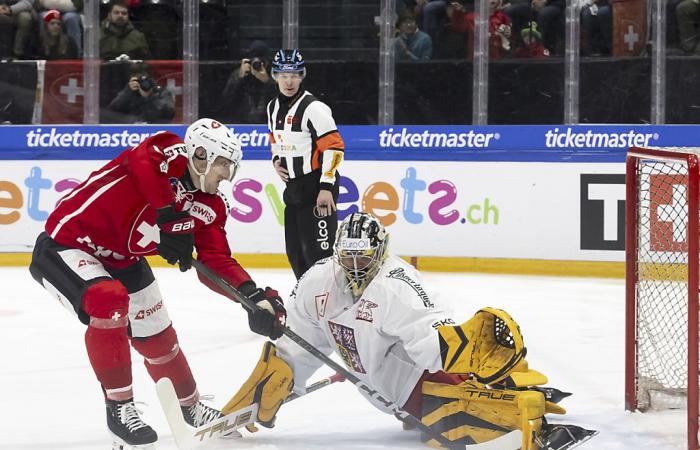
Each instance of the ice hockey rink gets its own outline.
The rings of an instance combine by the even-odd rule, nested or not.
[[[624,282],[620,280],[433,273],[424,271],[425,283],[454,310],[454,319],[464,321],[481,307],[490,306],[506,309],[520,325],[527,345],[529,366],[548,375],[549,385],[575,394],[560,403],[570,412],[565,416],[551,416],[551,422],[571,423],[601,431],[599,435],[579,448],[611,450],[619,449],[658,450],[685,448],[685,410],[630,414],[624,411]],[[53,449],[92,450],[112,448],[106,428],[104,406],[101,391],[89,365],[83,342],[84,327],[32,280],[26,268],[1,268],[0,283],[6,292],[0,299],[0,342],[2,347],[0,421],[0,449],[17,450]],[[155,269],[165,302],[202,393],[216,396],[211,406],[221,407],[248,376],[259,357],[263,338],[249,332],[243,308],[214,293],[199,283],[194,271],[183,274],[173,269]],[[232,440],[217,440],[200,448],[273,450],[278,449],[388,449],[425,448],[416,432],[403,431],[399,421],[368,404],[349,382],[331,385],[281,407],[275,429],[267,429]],[[176,448],[155,394],[155,389],[137,353],[132,351],[135,392],[146,421],[159,432],[158,450]],[[288,295],[295,282],[290,270],[249,270],[253,278]],[[330,369],[320,370],[317,377],[331,374]]]

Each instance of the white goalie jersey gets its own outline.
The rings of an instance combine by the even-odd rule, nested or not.
[[[320,261],[308,270],[299,281],[287,304],[287,325],[296,333],[325,354],[338,353],[346,367],[360,379],[398,405],[405,403],[424,371],[435,372],[442,369],[437,326],[455,324],[448,312],[436,303],[432,295],[424,289],[419,272],[401,259],[390,255],[362,295],[360,299],[354,302],[342,269],[330,257]],[[307,380],[323,364],[284,335],[277,342],[278,354],[293,368],[296,393],[303,393]]]

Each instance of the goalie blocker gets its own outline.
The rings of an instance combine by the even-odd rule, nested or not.
[[[566,410],[546,397],[546,393],[553,391],[566,395],[551,388],[538,388],[548,382],[546,376],[530,368],[524,358],[526,351],[518,325],[505,311],[486,307],[462,325],[437,327],[445,372],[460,373],[462,381],[456,384],[420,380],[420,389],[416,389],[422,396],[421,421],[453,442],[466,446],[491,441],[514,430],[522,430],[522,450],[565,450],[580,444],[598,433],[571,425],[549,425],[545,419],[545,414],[565,414]],[[256,421],[269,429],[274,426],[277,412],[293,388],[293,370],[287,362],[278,356],[275,345],[266,341],[259,361],[250,377],[221,411],[227,414],[254,404],[259,404]],[[434,447],[441,446],[423,434],[423,441]],[[258,431],[252,424],[247,427],[250,432]],[[436,377],[444,380],[450,377]]]

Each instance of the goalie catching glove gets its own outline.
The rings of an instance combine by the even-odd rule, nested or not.
[[[240,286],[239,291],[250,300],[255,303],[257,307],[253,311],[248,310],[248,320],[251,331],[268,337],[272,339],[276,339],[282,336],[286,321],[286,310],[283,303],[276,290],[266,286],[264,290],[256,287],[255,283],[249,281]]]
[[[497,382],[506,378],[526,355],[526,350],[521,332],[517,323],[503,310],[488,307],[480,310],[468,321],[458,326],[438,326],[439,339],[443,370],[449,373],[473,374],[479,382],[489,384]]]
[[[289,395],[293,386],[293,371],[287,363],[276,355],[276,346],[271,342],[266,342],[259,360],[251,375],[239,390],[222,409],[224,415],[256,403],[259,405],[256,421],[262,425],[269,428],[273,427],[278,410]],[[246,427],[251,432],[256,431],[253,424]]]

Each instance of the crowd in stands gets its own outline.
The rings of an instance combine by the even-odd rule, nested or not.
[[[82,17],[85,0],[0,0],[0,59],[70,59],[82,57]],[[182,13],[178,2],[150,2],[146,0],[99,0],[101,14],[100,41],[100,58],[110,60],[126,55],[133,59],[180,59]],[[475,20],[474,0],[396,0],[398,17],[396,25],[395,56],[400,61],[472,58],[474,51]],[[489,53],[492,59],[511,57],[539,58],[564,55],[566,0],[488,0]],[[612,0],[572,0],[580,5],[581,43],[581,56],[611,56],[613,17]],[[700,20],[700,0],[668,0],[668,31],[671,54],[700,54],[698,24]],[[201,39],[208,44],[211,40],[207,33],[221,34],[220,29],[203,30]],[[224,11],[222,20],[228,20]]]
[[[565,49],[565,21],[567,0],[488,0],[489,55],[492,60],[508,57],[539,58],[551,56],[562,56]],[[432,58],[473,58],[475,26],[474,0],[397,0],[399,13],[398,30],[403,22],[412,18],[417,24],[418,29],[428,35],[420,40],[428,43],[432,49]],[[580,8],[580,56],[612,56],[613,14],[612,0],[569,0],[577,3]],[[700,0],[667,0],[667,49],[671,55],[700,54]],[[396,46],[399,60],[406,60],[405,51]]]

